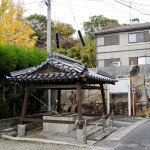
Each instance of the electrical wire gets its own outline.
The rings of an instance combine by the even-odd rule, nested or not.
[[[114,1],[123,5],[130,8],[134,9],[136,11],[141,12],[139,13],[145,14],[144,12],[137,9],[128,5],[116,0],[114,0]],[[148,15],[150,16],[150,14],[146,14]]]
[[[72,10],[70,4],[68,0],[67,0],[68,4],[69,7],[74,20],[76,25],[77,29],[79,29],[75,18]]]
[[[51,110],[52,112],[56,114],[60,117],[62,116],[55,111],[50,108],[52,107],[50,107],[43,102],[41,101],[43,100],[41,100],[34,95],[30,92],[29,93],[30,95],[40,102],[45,106]],[[18,83],[15,84],[19,85],[20,87],[22,86]],[[22,89],[25,91],[25,89],[23,87]]]
[[[141,10],[146,12],[149,13],[150,16],[150,12],[140,7],[135,6],[135,4],[136,3],[132,2],[132,6],[133,6],[137,8],[137,9],[141,9]],[[128,1],[124,0],[119,0],[127,3],[128,3]],[[146,15],[148,14],[143,14]],[[132,8],[134,7],[130,7]],[[150,5],[149,4],[149,6],[150,6]],[[143,11],[143,13],[144,13],[144,12]]]
[[[91,10],[100,11],[114,12],[114,11],[107,10],[101,9],[99,9],[88,7],[78,5],[74,5],[70,8],[78,10],[82,9],[83,11],[83,8]],[[62,3],[58,2],[55,1],[55,3],[59,4],[63,6],[67,7],[69,6]],[[115,12],[117,13],[119,12],[117,11]],[[80,8],[79,9],[79,7],[80,7]]]
[[[133,2],[131,3],[134,4],[144,6],[150,6],[150,5],[146,4],[139,3]],[[129,4],[129,1],[123,0],[120,1],[128,2]]]
[[[104,1],[102,2],[104,3],[115,9],[117,9],[122,12],[126,14],[127,15],[128,15],[130,14],[120,9],[109,4]],[[141,18],[142,21],[146,22],[148,21],[146,21],[142,19]],[[114,1],[115,0],[113,0],[113,1]],[[135,17],[135,16],[134,15],[134,17]]]

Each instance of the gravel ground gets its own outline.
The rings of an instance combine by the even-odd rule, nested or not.
[[[63,145],[50,144],[38,143],[28,141],[20,142],[16,141],[12,141],[0,139],[0,150],[89,150],[92,148],[82,147],[75,146]]]

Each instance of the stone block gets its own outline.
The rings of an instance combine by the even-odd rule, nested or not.
[[[138,117],[145,117],[149,116],[148,113],[149,109],[148,108],[148,103],[146,102],[142,102],[140,103],[136,103],[135,106],[135,115]]]
[[[43,131],[47,131],[61,133],[68,133],[72,131],[76,128],[75,125],[69,124],[52,123],[43,123]],[[43,119],[48,120],[59,120],[72,121],[76,121],[77,119],[77,115],[72,116],[74,115],[70,116],[61,117],[57,116],[59,117],[55,116],[43,116]]]
[[[77,129],[77,143],[80,144],[86,144],[87,143],[85,131],[84,129]]]
[[[19,124],[18,125],[18,135],[16,136],[20,137],[24,137],[26,134],[26,124],[23,125]]]

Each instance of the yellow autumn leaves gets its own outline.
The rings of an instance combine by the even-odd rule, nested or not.
[[[30,24],[26,19],[24,19],[23,15],[25,11],[21,5],[14,4],[12,0],[2,0],[1,4],[0,5],[0,43],[4,44],[8,44],[11,45],[16,44],[25,47],[30,48],[34,47],[35,43],[37,39],[37,37],[35,36],[31,38],[31,35],[35,32],[31,29]]]

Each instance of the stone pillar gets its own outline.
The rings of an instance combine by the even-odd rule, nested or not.
[[[77,129],[77,143],[80,144],[87,144],[86,136],[85,131],[84,129]]]
[[[18,124],[18,135],[16,136],[20,137],[24,137],[26,134],[26,124],[21,125],[23,124]]]

